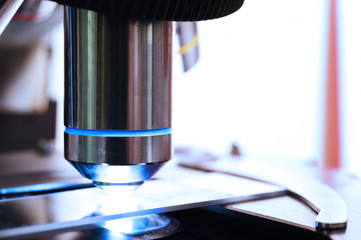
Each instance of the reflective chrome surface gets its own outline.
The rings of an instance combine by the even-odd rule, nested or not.
[[[171,120],[171,78],[172,22],[155,22],[127,21],[119,19],[115,16],[76,8],[66,7],[65,13],[65,126],[71,130],[87,130],[86,134],[65,131],[65,156],[84,176],[99,183],[110,183],[119,184],[141,182],[151,177],[160,167],[163,163],[171,158],[171,138],[170,134]],[[170,131],[159,134],[163,130]]]
[[[171,150],[170,146],[171,138],[170,134],[158,136],[138,137],[108,137],[86,136],[74,135],[65,133],[65,157],[69,160],[77,162],[84,162],[92,164],[129,165],[162,162],[169,160],[171,156]]]
[[[158,22],[122,21],[113,16],[109,16],[91,11],[69,8],[65,11],[65,26],[66,56],[65,67],[66,71],[65,88],[65,126],[73,128],[105,130],[136,130],[169,128],[171,124],[171,78],[172,22]]]

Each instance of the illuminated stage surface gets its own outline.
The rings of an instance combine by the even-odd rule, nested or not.
[[[155,179],[147,182],[130,194],[120,194],[117,188],[113,193],[96,188],[90,188],[60,192],[43,195],[25,197],[0,201],[0,238],[27,236],[51,231],[73,229],[80,226],[122,218],[181,210],[193,208],[234,203],[284,195],[284,189],[279,187],[240,178],[217,173],[201,173],[196,176],[192,176],[179,178],[175,177]],[[39,215],[39,211],[44,213]]]

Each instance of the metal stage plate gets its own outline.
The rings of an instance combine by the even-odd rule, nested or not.
[[[118,189],[109,189],[105,191],[98,188],[90,188],[60,192],[42,195],[3,200],[0,201],[0,239],[6,239],[23,236],[29,237],[48,232],[59,232],[66,231],[90,224],[121,218],[174,211],[199,207],[228,204],[279,196],[285,194],[285,189],[274,185],[257,182],[241,178],[218,173],[202,173],[198,175],[178,178],[170,176],[149,181],[133,192],[120,194]]]

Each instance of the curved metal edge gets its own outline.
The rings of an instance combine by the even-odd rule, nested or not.
[[[315,221],[315,225],[316,229],[323,230],[336,230],[346,228],[348,220],[347,213],[347,207],[343,199],[339,196],[337,192],[325,185],[318,183],[313,182],[312,185],[317,184],[317,187],[313,187],[314,190],[303,190],[292,188],[288,188],[289,195],[295,198],[308,206],[316,212],[317,214]],[[318,194],[322,195],[324,197],[322,199],[317,197]],[[314,191],[318,191],[319,193],[315,193]],[[306,180],[310,183],[310,180]]]

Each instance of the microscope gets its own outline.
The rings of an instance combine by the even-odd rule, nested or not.
[[[331,196],[334,200],[321,200],[308,188],[300,188],[296,181],[287,185],[267,179],[266,174],[262,178],[250,171],[244,174],[255,181],[241,179],[237,162],[227,161],[231,165],[219,164],[207,155],[184,154],[185,158],[197,159],[206,158],[212,161],[183,161],[182,166],[198,170],[195,175],[193,171],[184,173],[186,177],[174,178],[178,173],[173,172],[165,179],[152,177],[172,158],[172,128],[171,124],[172,76],[172,47],[173,21],[182,22],[202,21],[226,16],[238,10],[244,4],[242,0],[54,0],[64,6],[65,67],[64,124],[64,156],[71,165],[97,189],[87,184],[54,193],[50,191],[29,198],[5,196],[0,202],[0,239],[19,238],[76,229],[86,235],[74,239],[89,239],[92,232],[100,239],[115,237],[109,227],[111,220],[143,216],[140,221],[132,221],[142,233],[129,236],[136,239],[153,239],[181,235],[178,221],[162,217],[148,218],[148,214],[173,212],[170,216],[188,223],[193,234],[197,225],[203,234],[190,239],[206,239],[208,229],[198,226],[199,222],[214,222],[209,218],[218,219],[212,233],[219,237],[233,237],[238,235],[237,231],[223,231],[226,226],[237,230],[237,221],[253,229],[253,220],[235,220],[234,215],[236,203],[280,196],[291,192],[299,201],[306,202],[318,213],[315,230],[331,228],[345,228],[347,221],[347,209],[342,199],[332,190],[322,185],[312,182],[326,196]],[[126,196],[114,196],[116,201],[104,206],[103,196],[100,189],[113,192],[131,189],[139,199],[143,199],[140,207],[131,210],[125,201]],[[24,207],[28,210],[33,201],[44,202],[47,217],[33,221],[17,220],[18,211]],[[2,1],[4,21],[9,21],[23,1],[10,1]],[[206,213],[202,210],[193,212],[189,209],[213,206],[222,206]],[[153,226],[162,227],[162,234],[151,235]],[[310,236],[310,232],[294,231],[295,235]],[[227,211],[226,218],[221,217],[220,212]],[[95,223],[97,227],[83,228]],[[130,224],[122,222],[118,227]],[[334,205],[341,206],[336,211]],[[108,232],[103,236],[105,227]],[[151,226],[144,226],[144,221]]]
[[[172,21],[197,21],[225,16],[239,9],[243,5],[243,0],[220,1],[142,1],[58,1],[66,5],[64,19],[65,31],[65,158],[85,177],[92,180],[96,186],[127,185],[138,186],[151,177],[171,158],[171,135]]]

